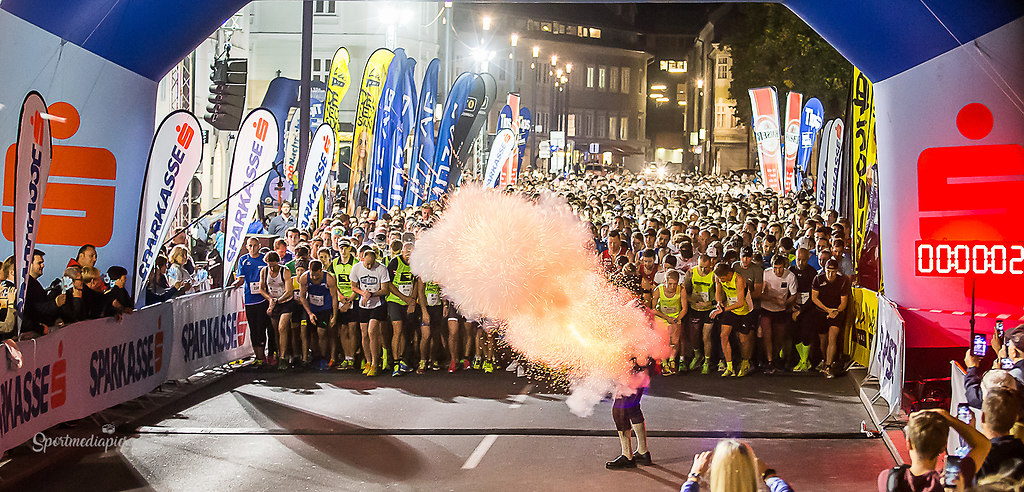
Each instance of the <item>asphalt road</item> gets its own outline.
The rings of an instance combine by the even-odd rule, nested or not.
[[[651,392],[642,400],[655,465],[627,471],[608,471],[603,463],[619,454],[608,400],[596,406],[594,414],[584,418],[571,414],[564,402],[566,396],[546,383],[517,378],[507,373],[446,373],[368,378],[352,373],[256,373],[236,372],[164,408],[134,429],[116,429],[130,438],[118,450],[86,450],[29,478],[25,483],[31,490],[507,490],[678,490],[689,470],[694,454],[710,448],[723,436],[738,436],[753,445],[755,452],[798,490],[873,490],[878,471],[895,464],[881,439],[869,439],[859,433],[861,420],[868,420],[851,379],[804,376],[753,376],[741,379],[691,375],[653,378]]]

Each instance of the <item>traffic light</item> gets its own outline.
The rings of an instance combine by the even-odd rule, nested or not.
[[[219,130],[235,131],[239,129],[245,106],[245,93],[247,74],[247,59],[241,58],[228,58],[223,60],[217,60],[211,66],[212,72],[210,78],[213,83],[210,87],[209,105],[207,105],[207,114],[203,119]]]

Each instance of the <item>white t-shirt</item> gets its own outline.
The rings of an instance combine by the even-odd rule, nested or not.
[[[788,296],[796,295],[797,291],[797,282],[796,277],[790,270],[786,269],[782,277],[777,276],[773,268],[764,270],[763,277],[766,291],[761,298],[761,306],[768,311],[777,312],[785,311],[785,302]]]
[[[357,281],[360,289],[369,292],[376,292],[380,290],[383,283],[390,282],[391,280],[388,270],[382,263],[376,263],[373,269],[367,269],[362,262],[358,262],[352,268],[349,276],[351,280]],[[383,296],[360,296],[360,307],[366,309],[373,309],[381,305]]]

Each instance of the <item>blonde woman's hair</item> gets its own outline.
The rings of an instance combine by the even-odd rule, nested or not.
[[[184,264],[187,259],[188,250],[185,246],[179,245],[175,245],[172,249],[169,256],[170,263],[177,263],[176,259],[180,256],[182,260],[181,263]]]
[[[714,451],[710,467],[710,491],[715,492],[756,492],[758,488],[757,466],[753,450],[745,443],[732,439],[727,439],[719,442]]]

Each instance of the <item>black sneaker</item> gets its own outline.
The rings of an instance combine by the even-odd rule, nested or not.
[[[650,451],[642,454],[634,454],[633,461],[638,465],[643,465],[648,466],[652,465],[652,463]]]
[[[606,469],[619,469],[634,468],[637,466],[634,460],[626,457],[623,455],[621,455],[612,461],[606,462]]]

